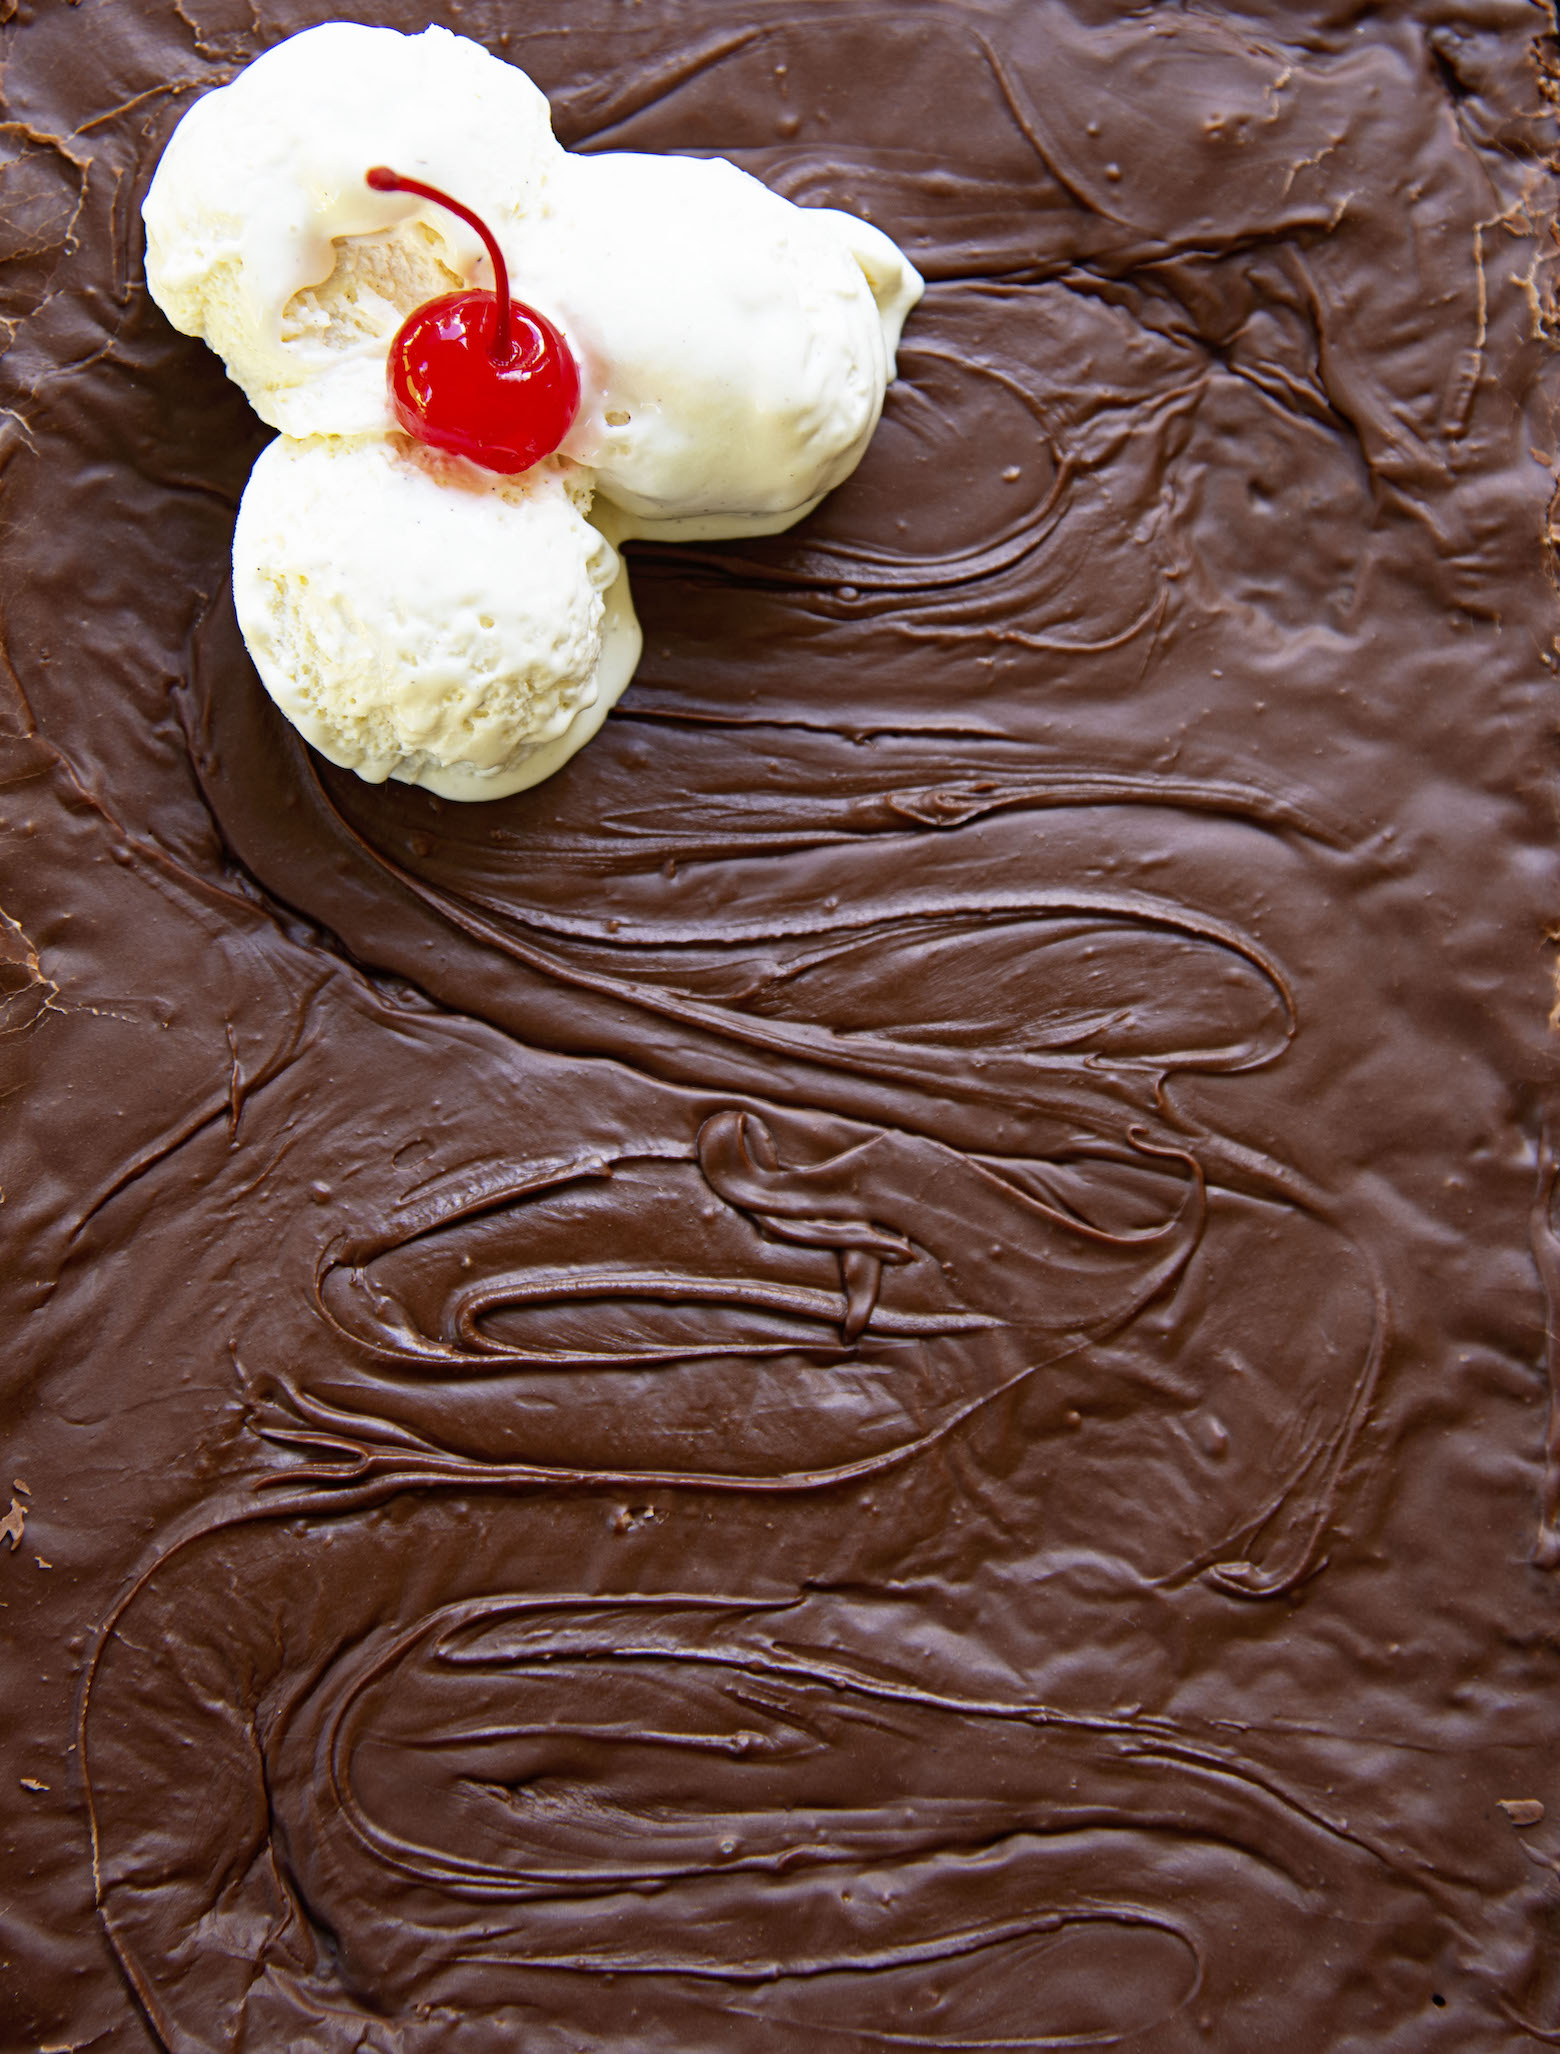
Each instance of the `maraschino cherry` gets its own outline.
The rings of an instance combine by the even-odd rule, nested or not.
[[[433,186],[376,165],[365,176],[374,191],[413,193],[454,213],[481,236],[493,266],[496,292],[470,288],[426,302],[404,321],[393,342],[386,371],[393,410],[403,430],[425,443],[462,456],[498,473],[526,470],[559,447],[577,412],[581,387],[578,367],[561,332],[541,313],[509,297],[507,266],[494,236],[475,212]]]

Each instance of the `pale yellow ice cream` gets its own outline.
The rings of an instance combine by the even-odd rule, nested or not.
[[[267,689],[316,748],[367,778],[398,777],[455,798],[497,797],[550,773],[595,730],[630,675],[640,647],[621,564],[607,536],[727,537],[787,527],[856,466],[879,418],[903,320],[923,286],[889,238],[844,213],[795,207],[725,161],[618,154],[572,157],[552,137],[547,100],[521,72],[440,27],[416,36],[337,23],[291,37],[193,107],[174,132],[145,202],[148,286],[173,323],[216,349],[260,416],[283,432],[255,467],[234,537],[239,622]],[[511,292],[559,325],[582,371],[582,404],[558,457],[513,481],[433,458],[395,436],[385,368],[400,323],[426,300],[492,279],[480,237],[435,202],[366,185],[377,163],[451,193],[488,222],[511,268]]]
[[[392,428],[384,377],[389,346],[404,317],[429,298],[461,288],[487,269],[480,238],[449,212],[369,189],[363,174],[381,161],[454,193],[497,228],[518,212],[546,213],[549,173],[564,157],[551,132],[549,103],[524,73],[440,27],[411,38],[391,30],[335,22],[290,38],[255,60],[230,84],[198,100],[173,131],[143,205],[148,287],[175,327],[209,342],[263,420],[292,436]]]
[[[921,293],[921,279],[886,235],[847,214],[796,207],[724,160],[608,154],[565,158],[550,184],[550,203],[514,223],[517,275],[569,336],[585,370],[582,409],[563,448],[596,471],[597,490],[634,518],[632,532],[716,536],[780,528],[796,520],[856,467],[879,417],[904,317]]]
[[[617,551],[587,519],[590,486],[565,459],[550,459],[517,477],[502,477],[398,436],[279,438],[261,452],[244,495],[234,541],[235,606],[247,645],[268,691],[299,730],[322,754],[373,782],[392,776],[458,800],[502,796],[544,777],[596,729],[631,675],[640,647]]]

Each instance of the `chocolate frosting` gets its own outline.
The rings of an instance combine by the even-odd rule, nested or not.
[[[1557,1526],[1546,1336],[1560,1275],[1550,1142],[1556,608],[1542,552],[1554,470],[1547,12],[1522,0],[1127,8],[1100,0],[444,0],[434,14],[535,75],[571,147],[721,152],[799,202],[853,208],[895,235],[928,278],[880,431],[857,475],[800,529],[759,543],[632,550],[646,658],[600,738],[544,787],[482,807],[362,784],[308,754],[259,690],[224,589],[235,502],[264,433],[203,347],[171,332],[141,282],[138,202],[179,112],[273,40],[330,15],[322,0],[4,0],[4,547],[0,557],[0,1311],[5,1331],[5,2045],[370,2054],[787,2054],[806,2048],[1485,2052],[1560,2041]],[[368,0],[359,17],[420,29],[427,5]]]

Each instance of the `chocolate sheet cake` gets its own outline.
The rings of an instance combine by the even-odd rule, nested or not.
[[[765,541],[632,551],[645,661],[598,740],[537,790],[469,808],[336,772],[291,736],[252,674],[225,589],[236,497],[265,434],[210,355],[168,328],[142,286],[139,199],[181,109],[279,37],[340,11],[313,0],[3,0],[5,361],[0,700],[0,1288],[5,1340],[3,2047],[692,2054],[812,2049],[1511,2050],[1560,2041],[1560,1540],[1550,1447],[1552,926],[1560,919],[1552,583],[1550,17],[1522,0],[1175,7],[1050,0],[362,0],[357,19],[470,34],[538,79],[569,146],[723,153],[795,200],[853,208],[895,235],[927,278],[881,429],[857,475],[800,529]]]

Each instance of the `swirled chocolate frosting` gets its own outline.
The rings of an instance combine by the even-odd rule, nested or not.
[[[1105,2047],[1141,2054],[1503,2054],[1560,2039],[1560,1600],[1546,1339],[1560,1263],[1546,1128],[1557,865],[1555,605],[1543,551],[1554,456],[1547,11],[1522,0],[1253,0],[1245,9],[1022,0],[441,0],[433,14],[534,74],[569,146],[723,153],[792,198],[869,215],[927,275],[882,427],[857,475],[804,527],[765,542],[632,552],[646,659],[598,741],[538,790],[469,808],[332,771],[282,726],[248,665],[225,588],[235,501],[264,434],[213,358],[166,326],[141,283],[138,201],[179,112],[326,0],[3,0],[4,541],[0,553],[0,1309],[4,1380],[2,2045],[135,2054],[744,2054]],[[360,18],[421,29],[423,0],[364,0]]]

